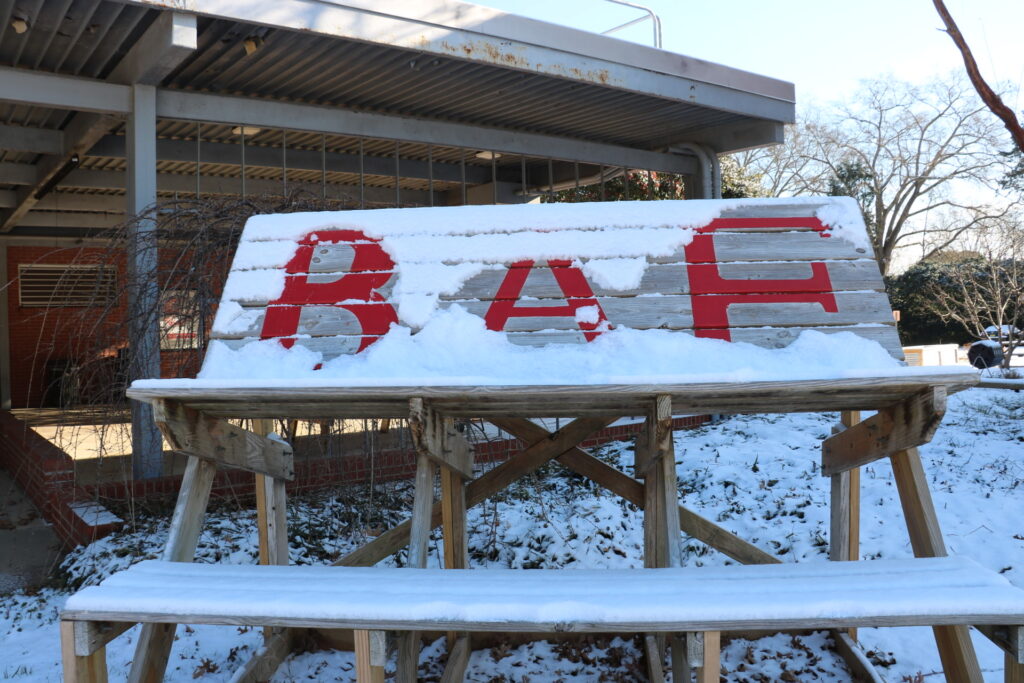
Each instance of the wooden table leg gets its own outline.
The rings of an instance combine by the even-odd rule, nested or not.
[[[893,472],[915,556],[920,557],[943,557],[947,554],[928,485],[919,454],[916,448],[897,452],[891,456]],[[947,681],[958,683],[981,683],[983,679],[967,626],[935,626],[933,631]]]
[[[100,647],[91,654],[86,656],[80,656],[76,654],[74,630],[75,623],[70,621],[62,621],[60,627],[63,673],[63,679],[65,683],[107,683],[108,679],[107,672],[105,647]]]

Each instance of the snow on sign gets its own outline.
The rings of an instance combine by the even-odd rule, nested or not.
[[[287,349],[297,345],[321,353],[323,359],[365,351],[396,325],[418,333],[443,311],[457,307],[483,320],[488,330],[505,332],[509,341],[519,345],[585,344],[616,328],[672,330],[714,339],[747,342],[769,348],[785,347],[806,329],[833,332],[847,331],[880,343],[893,357],[902,358],[888,299],[856,204],[844,198],[629,202],[397,209],[256,216],[245,227],[212,334],[232,349],[256,340],[276,340]]]

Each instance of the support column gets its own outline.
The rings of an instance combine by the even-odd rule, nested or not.
[[[160,313],[159,288],[157,278],[158,261],[156,224],[153,219],[132,222],[127,244],[129,324],[128,333],[129,380],[160,377],[159,328]],[[157,196],[156,149],[156,91],[154,86],[135,84],[132,88],[132,108],[127,127],[127,216],[137,216],[156,203]],[[151,406],[131,400],[133,474],[136,479],[152,478],[162,475],[162,438],[155,424]]]
[[[12,290],[6,287],[10,280],[7,265],[7,248],[6,244],[0,244],[0,410],[8,410],[12,407],[11,398],[11,382],[10,343],[9,332],[10,328],[9,317],[9,297]]]

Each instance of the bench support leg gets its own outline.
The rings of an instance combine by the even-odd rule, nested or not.
[[[430,457],[422,453],[417,456],[417,466],[414,485],[414,499],[411,520],[408,561],[407,566],[411,568],[425,568],[427,564],[428,541],[432,526],[432,514],[434,491],[434,477],[436,465]],[[420,633],[411,631],[398,633],[398,656],[396,678],[397,683],[416,683],[420,645]]]
[[[187,464],[172,519],[169,535],[162,560],[175,562],[191,562],[194,556],[216,469],[214,463],[191,456]],[[175,634],[176,624],[143,624],[128,679],[129,683],[157,683],[162,680]]]
[[[831,518],[829,544],[829,553],[831,561],[854,561],[859,559],[860,495],[860,468],[854,468],[831,475]],[[843,411],[840,424],[833,428],[833,432],[842,431],[860,422],[860,411]],[[851,638],[856,639],[856,628],[851,628],[847,630]]]
[[[384,683],[385,678],[386,648],[386,641],[385,632],[379,631],[355,630],[354,635],[356,662],[356,683]]]
[[[1005,683],[1024,683],[1024,665],[1016,660],[1018,659],[1009,653],[1004,653],[1005,663],[1004,671]]]
[[[468,565],[468,540],[466,518],[466,501],[464,477],[460,471],[446,466],[440,466],[443,546],[444,550],[444,565],[446,569],[466,569]],[[447,632],[449,656],[442,682],[462,682],[471,647],[469,634],[465,632]],[[443,419],[441,439],[442,448],[450,452],[465,452],[468,460],[472,463],[471,447],[456,429],[452,418]]]
[[[915,556],[920,557],[941,557],[947,554],[920,457],[916,448],[897,452],[891,456],[893,472]],[[983,679],[967,626],[935,626],[933,630],[947,681],[954,681],[958,683],[981,683]]]
[[[107,683],[108,679],[107,674],[105,647],[100,647],[90,655],[84,656],[76,655],[74,628],[75,623],[70,621],[62,621],[60,627],[63,673],[63,680],[67,683]]]
[[[470,653],[470,640],[468,634],[461,634],[454,642],[450,649],[447,663],[441,679],[441,683],[463,683]]]
[[[674,445],[673,441],[671,396],[661,394],[652,404],[643,430],[637,442],[635,470],[644,477],[644,561],[646,567],[677,567],[681,565],[681,553],[680,526]],[[663,681],[661,656],[664,651],[665,637],[645,636],[645,650],[648,662],[649,678],[653,681]],[[681,653],[672,652],[673,662]]]

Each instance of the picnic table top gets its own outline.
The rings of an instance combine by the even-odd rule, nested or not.
[[[670,394],[674,413],[720,413],[809,412],[849,410],[872,410],[892,406],[929,387],[944,387],[948,395],[978,385],[979,379],[975,369],[958,368],[897,368],[891,374],[835,379],[809,379],[785,381],[599,384],[593,385],[420,385],[370,386],[346,385],[334,380],[296,382],[263,380],[149,380],[134,383],[127,396],[140,401],[175,400],[215,417],[322,418],[407,417],[410,397],[428,398],[434,408],[450,416],[483,417],[490,415],[516,415],[526,417],[598,415],[618,416],[644,413],[654,396]]]

